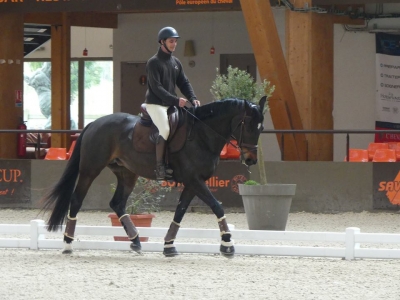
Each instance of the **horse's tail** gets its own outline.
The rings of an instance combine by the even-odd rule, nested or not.
[[[53,207],[52,213],[47,222],[47,231],[57,231],[59,226],[63,224],[67,215],[69,208],[76,181],[79,174],[80,154],[82,138],[84,133],[89,126],[88,124],[81,133],[77,140],[72,154],[60,179],[41,200],[44,204],[42,210],[47,210]]]

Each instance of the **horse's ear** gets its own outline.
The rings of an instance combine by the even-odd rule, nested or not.
[[[264,106],[267,100],[267,96],[264,96],[260,99],[259,104],[261,113],[262,112],[264,111]]]

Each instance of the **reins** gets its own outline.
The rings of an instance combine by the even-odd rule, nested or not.
[[[244,153],[249,152],[253,152],[257,150],[258,146],[259,145],[253,145],[247,144],[242,142],[242,138],[244,127],[244,121],[246,116],[246,112],[245,111],[241,120],[236,127],[231,131],[233,132],[240,126],[241,126],[239,139],[238,139],[232,135],[227,139],[213,129],[193,114],[186,108],[185,108],[187,113],[197,120],[203,125],[207,127],[212,131],[227,144],[229,143],[231,145],[239,151],[241,155],[241,160],[243,160],[243,157]],[[248,151],[244,152],[241,147],[243,145],[249,149]],[[231,138],[235,139],[237,141],[237,145],[236,145],[231,142]],[[193,104],[189,102],[192,106],[194,108],[196,108]]]

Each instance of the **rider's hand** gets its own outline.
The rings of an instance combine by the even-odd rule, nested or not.
[[[200,106],[200,101],[198,100],[193,100],[193,104],[195,107]]]
[[[186,104],[188,100],[187,100],[184,98],[179,98],[179,107],[184,107]]]

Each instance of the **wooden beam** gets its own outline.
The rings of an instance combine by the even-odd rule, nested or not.
[[[62,23],[62,14],[60,13],[25,13],[24,16],[24,23],[39,24],[58,25]]]
[[[388,3],[397,3],[400,1],[396,0],[387,0],[383,1],[375,0],[312,0],[312,5],[347,5],[349,6],[357,4],[369,4]]]
[[[270,102],[278,105],[271,105],[271,115],[275,129],[303,129],[303,127],[289,75],[273,15],[269,0],[241,0],[241,6],[259,71],[261,79],[265,79],[271,82],[276,88],[274,93]],[[306,143],[304,134],[298,134],[284,143],[289,152],[285,154],[287,160],[306,160]]]
[[[90,27],[105,28],[118,28],[118,15],[111,13],[92,13],[94,12],[82,13],[77,12],[73,13],[69,13],[70,26]],[[62,13],[25,13],[24,16],[24,23],[41,24],[58,25],[62,24]]]
[[[62,24],[52,26],[51,35],[52,44],[51,45],[51,56],[52,70],[51,74],[52,86],[51,92],[52,98],[51,102],[52,130],[63,129],[61,130],[66,130],[70,129],[70,70],[71,38],[71,30],[68,13],[62,13]],[[69,145],[69,136],[66,134],[52,134],[51,145],[53,147],[60,147],[67,148]]]
[[[82,13],[77,12],[70,14],[70,20],[71,26],[89,27],[106,28],[118,28],[118,14],[108,13],[92,13],[94,12]]]
[[[333,129],[333,119],[332,115],[333,105],[333,16],[313,13],[300,13],[287,10],[286,15],[286,45],[288,68],[304,128],[313,130],[322,129]],[[308,160],[332,161],[333,157],[333,135],[307,134],[308,148]],[[301,0],[295,3],[301,6]]]

